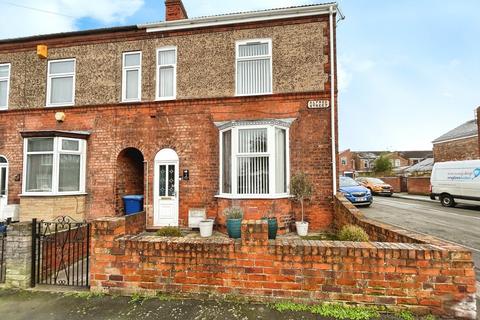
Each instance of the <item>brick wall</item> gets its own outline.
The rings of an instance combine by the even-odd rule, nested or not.
[[[378,178],[382,180],[386,183],[392,186],[395,193],[396,192],[402,192],[401,189],[401,177],[380,177]]]
[[[430,177],[409,177],[407,181],[407,185],[408,191],[409,194],[422,195],[429,195],[430,193]]]
[[[122,169],[117,160],[120,153],[127,148],[137,148],[145,160],[145,191],[148,224],[153,225],[153,180],[155,155],[164,148],[172,148],[179,154],[179,171],[190,170],[190,181],[180,181],[179,191],[180,203],[179,214],[182,225],[187,226],[189,208],[206,207],[208,216],[214,217],[222,211],[224,205],[215,197],[218,193],[219,159],[218,130],[213,122],[236,120],[295,118],[290,128],[290,161],[291,175],[303,170],[308,174],[314,186],[314,194],[306,209],[306,218],[311,224],[312,229],[328,228],[332,217],[330,110],[307,109],[308,100],[329,99],[329,92],[314,93],[237,98],[186,100],[163,102],[40,110],[12,110],[2,113],[0,120],[0,132],[4,132],[5,139],[0,148],[0,154],[4,154],[9,160],[9,204],[30,202],[33,211],[36,201],[48,201],[38,197],[34,198],[21,197],[21,181],[13,178],[23,174],[23,140],[18,132],[30,130],[51,130],[90,131],[91,135],[87,141],[87,165],[86,192],[84,208],[86,219],[93,219],[100,216],[118,214],[117,175]],[[278,216],[288,217],[291,213],[298,214],[300,208],[295,204],[291,206],[285,199],[278,199]],[[272,200],[258,199],[246,201],[245,207],[257,208],[258,215],[271,206]],[[54,116],[57,111],[65,112],[66,120],[62,123],[56,123]],[[48,207],[39,205],[35,210],[40,214],[53,206],[49,203]],[[64,199],[58,198],[55,203],[65,204]]]
[[[385,305],[393,307],[404,307],[420,313],[432,312],[436,314],[475,318],[475,280],[471,252],[458,247],[449,245],[434,246],[430,244],[361,243],[301,240],[285,240],[269,241],[266,221],[244,221],[242,225],[242,239],[236,241],[224,238],[197,239],[185,238],[165,238],[123,233],[128,223],[124,217],[93,221],[91,290],[119,294],[130,294],[134,293],[153,294],[157,292],[204,295],[231,295],[258,301],[272,301],[285,300],[312,303],[323,301],[336,301]]]
[[[454,161],[480,159],[479,144],[479,137],[473,137],[471,138],[463,139],[454,141],[439,143],[433,145],[433,153],[435,162]]]

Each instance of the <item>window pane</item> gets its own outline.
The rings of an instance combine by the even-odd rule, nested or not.
[[[159,76],[160,80],[159,87],[159,96],[162,97],[173,97],[174,95],[174,68],[172,67],[161,67],[159,70]]]
[[[158,64],[161,65],[172,64],[176,64],[176,50],[170,50],[166,51],[159,51],[158,54]]]
[[[76,191],[80,191],[80,155],[71,155],[61,154],[59,160],[59,192]]]
[[[239,149],[239,153],[256,153],[267,152],[267,129],[266,128],[262,129],[242,129],[238,131]]]
[[[64,73],[72,73],[74,72],[74,68],[75,62],[73,61],[59,61],[57,62],[51,62],[50,65],[50,70],[49,70],[51,75],[55,74]]]
[[[6,195],[6,167],[2,167],[1,169],[0,167],[0,195]]]
[[[79,141],[77,140],[73,140],[63,139],[62,142],[62,150],[69,151],[79,151]]]
[[[164,165],[160,165],[159,168],[159,196],[166,196],[166,166]]]
[[[52,179],[53,159],[53,155],[28,155],[27,158],[26,188],[26,192],[52,192]]]
[[[239,52],[238,56],[241,57],[248,57],[262,55],[268,55],[269,53],[269,43],[248,43],[250,44],[240,45],[239,48]]]
[[[63,77],[59,78],[51,78],[51,90],[50,103],[69,103],[73,102],[73,77]]]
[[[8,88],[7,83],[9,82],[5,81],[0,81],[0,107],[5,107],[7,104],[7,92]]]
[[[125,56],[124,65],[125,67],[138,66],[140,65],[140,53],[137,53],[133,54],[126,54]]]
[[[2,65],[4,66],[0,66],[0,77],[9,77],[9,66],[7,65]]]
[[[257,94],[268,93],[272,91],[271,86],[271,74],[270,59],[260,59],[256,60],[238,61],[237,72],[237,94]]]
[[[275,193],[287,193],[286,174],[286,130],[282,129],[276,128],[275,145],[275,165],[276,163],[275,169],[276,173],[275,174]]]
[[[0,163],[8,163],[6,159],[7,158],[5,158],[2,156],[0,156]]]
[[[237,179],[238,194],[269,194],[269,157],[239,157],[237,161],[238,171]]]
[[[126,73],[126,99],[138,99],[139,97],[139,88],[138,83],[139,71],[137,70],[127,70]]]
[[[168,196],[175,196],[175,166],[173,165],[169,165],[168,168]]]
[[[29,152],[53,151],[53,142],[54,142],[53,138],[36,138],[34,139],[28,139],[28,143],[27,150]]]
[[[231,159],[232,155],[231,140],[231,130],[227,131],[223,132],[222,137],[222,180],[223,178],[222,185],[222,193],[232,193],[231,186]]]

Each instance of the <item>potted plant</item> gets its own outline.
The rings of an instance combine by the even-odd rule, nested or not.
[[[208,237],[212,236],[213,230],[214,220],[212,219],[206,219],[199,222],[200,233],[201,237]]]
[[[237,207],[230,207],[225,210],[225,215],[227,219],[227,231],[230,238],[232,238],[237,239],[241,237],[241,225],[243,217],[243,213],[241,209]]]
[[[273,240],[276,239],[278,228],[278,222],[276,217],[275,216],[275,203],[272,204],[272,208],[267,214],[267,216],[263,217],[262,220],[267,220],[268,224],[268,238]]]
[[[296,201],[300,202],[301,206],[301,221],[297,221],[296,224],[297,234],[300,236],[306,236],[308,233],[308,226],[309,226],[308,222],[304,221],[304,201],[310,197],[312,193],[312,185],[307,176],[304,172],[300,172],[293,176],[290,183],[290,191]]]

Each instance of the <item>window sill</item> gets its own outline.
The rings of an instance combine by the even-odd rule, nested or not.
[[[75,103],[64,103],[66,104],[61,104],[47,105],[44,107],[49,108],[57,108],[70,107],[75,106]]]
[[[243,94],[237,94],[236,92],[235,96],[238,97],[249,97],[264,96],[273,95],[273,92],[267,92],[265,93],[259,93]]]
[[[242,200],[240,199],[251,200],[272,199],[286,199],[291,198],[294,196],[288,194],[268,195],[237,195],[225,194],[221,194],[219,195],[215,195],[216,198],[225,199],[237,199]]]
[[[85,192],[79,192],[75,193],[55,193],[57,194],[49,193],[24,193],[19,195],[19,197],[55,197],[74,196],[84,196],[89,195]]]
[[[176,100],[176,96],[172,97],[164,97],[160,98],[158,97],[154,100],[157,101],[172,101]]]

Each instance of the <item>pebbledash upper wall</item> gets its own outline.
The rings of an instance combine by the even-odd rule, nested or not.
[[[156,82],[156,48],[173,45],[177,47],[177,100],[188,99],[230,97],[235,96],[235,61],[236,41],[268,38],[272,39],[273,93],[319,92],[327,89],[329,66],[329,28],[328,15],[292,18],[287,20],[277,20],[200,29],[162,32],[147,32],[141,29],[124,31],[74,35],[60,37],[11,42],[5,41],[0,42],[0,63],[11,63],[9,109],[41,108],[46,106],[47,76],[47,61],[66,58],[76,58],[75,99],[75,106],[121,103],[122,67],[122,53],[130,51],[142,51],[142,101],[154,101]],[[48,44],[48,59],[41,59],[36,55],[36,44]]]

